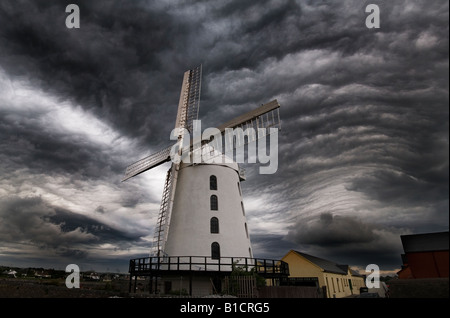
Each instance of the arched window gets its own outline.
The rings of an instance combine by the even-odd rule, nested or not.
[[[218,199],[216,195],[211,195],[210,200],[210,209],[213,210],[218,210]]]
[[[217,177],[213,175],[211,175],[210,178],[210,190],[217,190]]]
[[[214,241],[211,245],[211,258],[214,259],[220,259],[220,247],[219,243],[215,242]]]
[[[219,221],[217,217],[212,217],[210,221],[210,232],[214,234],[215,233],[219,233]]]

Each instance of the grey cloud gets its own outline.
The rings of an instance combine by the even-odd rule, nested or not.
[[[83,231],[81,227],[75,227],[65,232],[60,224],[51,222],[51,219],[57,215],[57,211],[46,203],[39,197],[17,198],[12,197],[2,203],[0,207],[0,213],[2,230],[1,231],[2,240],[13,242],[25,242],[34,244],[37,246],[52,248],[59,246],[66,246],[71,244],[86,243],[92,242],[98,240],[95,236],[87,232]]]
[[[64,247],[64,248],[57,249],[55,253],[59,256],[72,259],[76,259],[78,261],[88,258],[88,252],[84,250],[74,249],[72,249]]]
[[[399,236],[400,231],[393,228],[382,228],[372,225],[354,217],[335,215],[328,213],[323,213],[317,218],[308,221],[304,219],[299,221],[290,229],[286,239],[296,243],[298,247],[306,251],[312,251],[317,254],[316,256],[323,257],[349,264],[355,266],[365,266],[372,263],[376,263],[384,270],[390,270],[400,265],[400,254],[402,253],[401,244]]]
[[[129,126],[131,134],[144,133],[135,129],[136,121],[140,122],[138,127],[143,126],[148,119],[154,124],[145,128],[155,127],[150,133],[158,132],[159,121],[149,116],[149,112],[144,112],[150,100],[160,105],[164,112],[165,104],[159,98],[150,98],[146,90],[149,85],[163,92],[164,78],[158,75],[159,62],[155,55],[157,50],[168,45],[170,20],[163,12],[142,11],[139,4],[126,3],[120,6],[120,10],[116,10],[118,3],[111,3],[106,6],[86,1],[78,3],[82,13],[83,27],[73,32],[65,27],[64,20],[66,16],[64,3],[56,3],[26,2],[2,12],[2,19],[15,20],[2,29],[2,35],[9,44],[7,48],[8,54],[2,54],[0,60],[4,68],[15,77],[30,74],[37,85],[58,96],[68,97],[86,108],[91,110],[108,122],[112,122],[125,131]],[[157,74],[159,81],[149,79],[148,73]],[[51,78],[47,76],[49,70],[53,70]]]
[[[368,243],[375,240],[378,236],[374,233],[374,229],[362,222],[346,216],[335,216],[330,213],[323,213],[315,220],[307,223],[299,222],[291,229],[288,235],[291,239],[301,244],[308,244],[319,245],[323,247],[329,247],[340,246],[352,243]]]
[[[436,203],[443,200],[448,200],[448,187],[443,186],[440,182],[435,183],[427,182],[427,180],[421,180],[405,174],[400,173],[397,171],[377,171],[372,174],[359,178],[355,178],[347,190],[363,192],[375,200],[394,205],[405,206],[409,205],[414,206],[428,200]],[[389,184],[389,188],[385,187]]]
[[[52,206],[39,197],[30,197],[26,198],[12,197],[0,203],[0,225],[1,229],[0,234],[1,239],[5,241],[10,242],[30,244],[40,248],[52,250],[59,255],[86,255],[86,251],[81,250],[84,244],[92,245],[110,243],[116,245],[120,248],[124,248],[131,243],[139,243],[141,237],[149,233],[140,233],[136,232],[130,233],[115,229],[90,217],[78,214]]]
[[[148,233],[140,233],[136,232],[132,233],[128,233],[121,230],[113,228],[102,222],[96,220],[90,217],[77,214],[59,209],[56,209],[56,214],[49,217],[48,219],[50,223],[57,224],[61,227],[62,232],[70,232],[79,228],[84,232],[95,235],[97,241],[104,243],[117,243],[130,241],[132,242],[139,241],[140,237],[145,235]]]
[[[255,257],[274,259],[281,259],[290,249],[294,249],[298,247],[298,245],[285,239],[284,235],[268,234],[252,234],[251,237],[252,247]]]
[[[105,155],[105,149],[72,132],[63,132],[51,127],[43,120],[50,110],[43,109],[36,104],[26,105],[31,110],[25,111],[15,108],[15,104],[11,102],[10,106],[3,104],[4,109],[0,108],[0,114],[2,118],[0,126],[0,156],[2,163],[0,170],[16,170],[26,168],[31,172],[51,174],[69,173],[80,178],[91,178],[96,179],[107,178],[111,171],[119,172],[123,170],[124,163],[117,160],[113,155]],[[56,118],[52,124],[58,125]]]

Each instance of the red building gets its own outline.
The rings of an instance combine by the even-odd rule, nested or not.
[[[449,277],[449,232],[438,232],[436,233],[432,233],[408,235],[402,235],[401,238],[402,243],[405,254],[402,254],[403,267],[397,274],[400,279],[423,278]]]

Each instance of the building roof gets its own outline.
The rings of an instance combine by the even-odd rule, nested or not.
[[[351,275],[354,276],[361,277],[365,277],[365,276],[354,270],[350,268]]]
[[[335,273],[345,275],[347,275],[348,269],[348,265],[340,265],[335,263],[331,261],[320,258],[294,250],[294,252],[305,258],[314,264],[321,268],[326,272]]]
[[[449,231],[445,232],[428,233],[420,234],[404,235],[400,236],[402,242],[403,248],[405,253],[417,252],[434,251],[438,251],[449,250]]]

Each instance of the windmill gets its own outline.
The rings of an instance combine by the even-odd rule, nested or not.
[[[154,235],[151,255],[159,257],[181,255],[206,256],[216,259],[225,256],[252,257],[251,243],[249,238],[240,184],[246,178],[236,162],[225,161],[218,163],[210,163],[189,161],[185,162],[177,162],[173,162],[167,173]],[[183,129],[191,133],[196,129],[194,124],[198,116],[200,98],[202,69],[201,65],[184,73],[175,126],[177,135],[178,155],[182,156],[183,146],[187,144],[189,149],[195,151],[195,141],[186,142]],[[279,110],[280,104],[275,100],[235,118],[217,128],[223,138],[227,129],[246,128],[255,128],[258,134],[247,135],[247,139],[242,135],[231,136],[231,142],[236,149],[265,135],[268,128],[280,126]],[[174,144],[128,166],[122,181],[127,180],[164,163],[169,162],[174,154]],[[211,140],[202,140],[200,144],[200,151],[217,152]],[[219,151],[217,155],[224,156]]]

